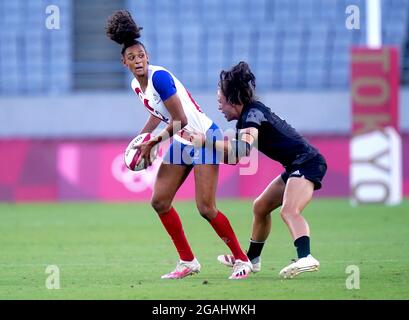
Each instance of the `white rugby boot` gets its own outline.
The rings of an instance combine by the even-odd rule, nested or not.
[[[234,261],[233,270],[231,277],[230,275],[229,279],[239,280],[237,279],[244,279],[248,277],[252,271],[252,265],[250,261],[243,261],[238,259]]]
[[[282,269],[279,273],[280,276],[284,278],[292,278],[304,272],[309,272],[318,271],[320,265],[319,261],[314,258],[310,253],[307,257],[302,258],[295,260],[290,264]]]
[[[169,273],[161,276],[162,279],[181,279],[186,277],[187,276],[196,274],[200,272],[201,266],[197,259],[195,258],[191,261],[187,261],[179,260],[177,264],[175,269]]]
[[[217,258],[218,261],[222,264],[229,267],[233,267],[236,260],[235,259],[233,255],[219,255]],[[255,273],[261,271],[261,259],[259,256],[259,259],[257,263],[252,263],[252,272]]]

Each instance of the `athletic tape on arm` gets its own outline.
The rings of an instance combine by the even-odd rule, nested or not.
[[[234,154],[236,158],[240,158],[242,157],[249,156],[250,154],[251,145],[247,142],[246,141],[233,139],[231,142],[232,154]]]

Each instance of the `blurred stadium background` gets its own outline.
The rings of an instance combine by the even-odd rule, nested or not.
[[[120,62],[120,48],[105,37],[104,30],[105,19],[116,9],[127,8],[144,28],[142,40],[148,49],[151,63],[165,66],[181,79],[208,115],[224,128],[231,127],[217,110],[216,93],[219,71],[243,60],[247,60],[257,76],[257,94],[279,115],[284,118],[320,148],[329,159],[329,170],[321,196],[346,197],[349,193],[349,138],[351,129],[350,62],[350,46],[366,46],[365,1],[323,0],[199,0],[195,1],[185,0],[101,0],[97,1],[47,0],[10,1],[0,0],[1,25],[0,32],[0,150],[1,154],[0,183],[0,201],[105,200],[147,199],[152,178],[129,176],[115,160],[129,140],[138,133],[148,115],[130,89],[130,76]],[[409,98],[409,44],[408,31],[409,1],[405,0],[382,1],[382,37],[384,45],[398,47],[400,55],[400,124],[403,141],[404,163],[408,162]],[[255,196],[280,169],[268,161],[254,178],[258,183],[247,190],[240,190],[236,169],[222,169],[219,196]],[[360,8],[360,30],[349,30],[345,27],[346,7],[352,3]],[[45,28],[46,8],[50,5],[58,6],[60,15],[60,29],[54,30]],[[404,194],[409,195],[409,169],[404,165]],[[178,197],[189,198],[193,195],[189,182]]]
[[[351,47],[366,46],[366,0],[12,0],[0,0],[0,203],[0,241],[2,248],[0,259],[0,298],[102,298],[173,298],[176,287],[180,298],[334,298],[408,298],[407,236],[407,204],[390,208],[378,206],[351,208],[346,200],[350,193],[350,142],[352,126],[350,77]],[[194,185],[191,176],[178,192],[177,199],[190,200],[177,204],[193,243],[202,252],[201,261],[208,271],[198,276],[212,284],[205,290],[191,281],[175,284],[154,282],[174,263],[175,255],[171,245],[148,205],[158,163],[143,173],[131,173],[123,167],[123,151],[145,122],[147,113],[130,88],[131,77],[120,62],[120,47],[105,37],[104,27],[106,19],[114,10],[127,8],[143,28],[141,41],[146,45],[152,64],[162,65],[174,73],[187,87],[206,113],[225,129],[233,127],[217,110],[216,93],[219,72],[243,60],[248,61],[257,78],[257,94],[272,110],[285,119],[317,146],[327,158],[329,167],[324,186],[316,196],[341,199],[317,200],[305,210],[314,231],[314,249],[318,251],[325,268],[313,281],[300,281],[295,285],[276,281],[271,291],[270,270],[282,267],[293,251],[285,225],[274,220],[274,233],[263,257],[267,272],[254,278],[260,291],[240,284],[225,290],[227,271],[214,266],[214,258],[224,247],[194,214]],[[382,5],[382,45],[398,48],[400,63],[399,104],[403,159],[403,195],[409,196],[409,0],[383,0]],[[234,199],[220,201],[220,209],[226,210],[243,245],[247,243],[251,219],[251,202],[282,169],[260,154],[258,171],[252,175],[240,175],[238,166],[221,166],[218,199]],[[56,295],[44,291],[44,267],[52,262],[63,268],[63,287],[72,289]],[[345,291],[345,266],[352,263],[361,266],[365,281],[365,290],[352,294]],[[348,30],[345,25],[347,5],[360,7],[360,29]],[[46,29],[47,9],[51,4],[59,9],[60,29]],[[132,204],[105,204],[113,201],[126,201]],[[204,246],[205,237],[213,246]],[[162,252],[159,262],[156,252]]]

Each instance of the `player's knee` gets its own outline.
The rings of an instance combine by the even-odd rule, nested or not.
[[[283,220],[286,221],[291,220],[291,219],[300,215],[300,211],[299,209],[295,207],[289,206],[284,205],[281,209],[280,214]]]
[[[169,211],[171,206],[171,202],[169,201],[153,197],[151,200],[151,205],[155,211],[159,214],[165,213],[165,212]]]
[[[270,212],[266,210],[266,207],[264,203],[258,197],[257,199],[253,201],[253,215],[256,217],[264,218],[264,217],[270,213]]]
[[[197,207],[199,212],[202,217],[209,221],[213,219],[217,214],[217,210],[215,206],[201,203],[202,204],[197,204]]]

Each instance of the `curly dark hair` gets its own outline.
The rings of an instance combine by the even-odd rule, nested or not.
[[[246,62],[242,61],[227,71],[221,71],[220,76],[219,87],[226,99],[228,103],[246,105],[255,100],[254,92],[256,85],[256,79],[254,75],[251,71],[249,66]]]
[[[134,45],[141,45],[145,48],[143,44],[139,40],[135,40],[141,37],[140,31],[144,28],[137,26],[130,13],[126,10],[118,10],[108,17],[105,28],[107,36],[112,40],[122,45],[121,55],[123,55],[126,49],[127,48]]]

